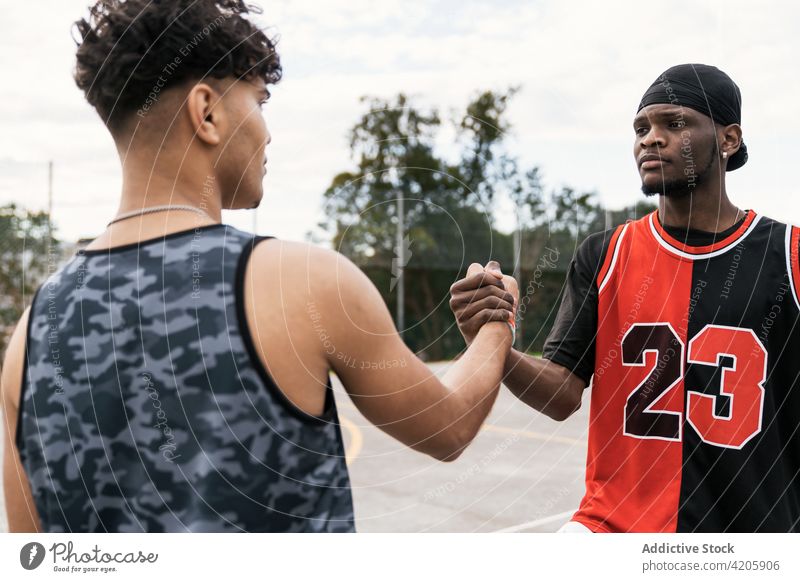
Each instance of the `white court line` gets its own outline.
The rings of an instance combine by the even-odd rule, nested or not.
[[[547,517],[527,522],[499,530],[493,533],[512,533],[517,532],[547,524],[570,517],[577,511],[574,509]]]
[[[359,455],[363,447],[363,436],[362,432],[356,424],[344,415],[339,414],[339,421],[341,426],[347,430],[350,436],[350,440],[345,450],[346,464],[348,468],[350,467]]]
[[[523,430],[488,424],[483,424],[482,429],[487,431],[491,431],[505,433],[514,434],[533,439],[549,442],[555,442],[573,445],[583,445],[588,446],[586,439],[578,439],[550,434]]]

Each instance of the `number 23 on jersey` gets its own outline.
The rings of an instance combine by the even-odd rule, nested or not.
[[[725,448],[740,449],[761,431],[767,363],[767,353],[762,343],[751,329],[712,325],[707,325],[688,342],[688,350],[670,323],[636,323],[629,328],[622,340],[622,362],[624,366],[648,368],[648,376],[627,396],[623,431],[625,435],[636,438],[678,441],[682,440],[683,412],[661,409],[684,377],[686,363],[720,369],[720,389],[717,395],[703,393],[686,384],[687,395],[685,408],[686,420],[705,443]],[[728,414],[717,415],[717,398],[729,397]]]

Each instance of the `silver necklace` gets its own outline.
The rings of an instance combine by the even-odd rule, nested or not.
[[[197,213],[204,217],[211,218],[206,212],[199,208],[187,205],[158,205],[160,206],[147,207],[142,209],[121,214],[114,218],[108,225],[109,226],[115,223],[132,217],[171,210],[180,211],[189,211]]]

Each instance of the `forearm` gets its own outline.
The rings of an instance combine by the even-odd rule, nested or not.
[[[451,430],[455,431],[463,448],[474,438],[492,408],[497,396],[505,367],[505,362],[511,346],[511,334],[505,322],[490,322],[482,327],[464,355],[448,370],[442,380],[451,392],[452,402],[451,412],[454,418]]]
[[[529,406],[556,420],[564,420],[579,408],[585,383],[574,375],[567,369],[546,359],[529,356],[512,349],[507,357],[504,372],[504,383],[515,396]]]

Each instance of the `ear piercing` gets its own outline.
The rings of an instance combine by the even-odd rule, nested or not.
[[[727,151],[723,151],[722,154],[722,158],[725,159],[726,159],[728,155]]]

